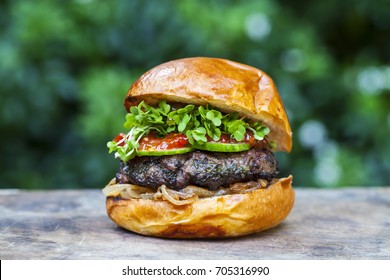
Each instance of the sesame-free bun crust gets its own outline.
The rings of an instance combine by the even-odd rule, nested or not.
[[[161,100],[191,104],[204,105],[209,104],[216,107],[225,112],[238,112],[243,116],[256,121],[261,121],[272,130],[267,138],[277,144],[276,150],[290,152],[292,145],[292,133],[286,112],[278,92],[272,79],[262,71],[253,67],[223,59],[199,57],[175,60],[165,63],[151,69],[134,82],[127,94],[124,104],[127,110],[132,106],[136,105],[144,100],[149,104],[156,104]]]
[[[292,188],[292,175],[287,178],[277,179],[274,183],[266,188],[258,189],[249,193],[218,196],[199,199],[191,204],[178,206],[163,200],[139,199],[126,199],[107,197],[106,206],[108,215],[118,226],[143,235],[170,238],[215,238],[236,237],[259,232],[277,225],[286,218],[293,206],[295,193]]]

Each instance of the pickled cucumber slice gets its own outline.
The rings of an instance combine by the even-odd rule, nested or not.
[[[194,150],[192,147],[185,147],[187,148],[183,148],[164,150],[142,150],[138,151],[138,156],[162,156],[171,155],[182,154],[190,152]]]
[[[192,146],[197,149],[210,151],[217,152],[238,152],[248,150],[250,149],[250,145],[247,143],[227,143],[209,142],[204,143],[206,144],[200,145],[196,144]]]

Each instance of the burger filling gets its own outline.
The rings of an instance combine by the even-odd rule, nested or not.
[[[253,148],[249,150],[235,153],[221,153],[201,151],[169,156],[137,157],[127,163],[121,162],[119,171],[116,176],[117,183],[128,183],[148,187],[157,190],[161,185],[165,185],[174,190],[180,190],[190,185],[193,185],[214,191],[221,187],[228,187],[232,184],[238,182],[254,181],[258,179],[272,180],[278,173],[278,164],[273,155],[270,151],[266,149]]]
[[[249,191],[254,189],[267,186],[278,174],[278,164],[271,150],[275,146],[267,140],[269,129],[260,122],[253,122],[241,117],[236,113],[225,114],[214,108],[193,105],[169,104],[162,100],[157,106],[153,107],[142,101],[138,106],[131,107],[126,117],[125,128],[129,129],[128,134],[120,133],[111,141],[107,145],[110,152],[115,152],[115,156],[120,158],[120,167],[116,177],[103,191],[108,196],[159,199],[164,199],[176,204],[191,203],[195,198]]]

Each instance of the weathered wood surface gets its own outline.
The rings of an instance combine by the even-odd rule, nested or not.
[[[390,188],[354,188],[337,190],[297,189],[294,209],[286,221],[276,228],[257,234],[241,238],[217,240],[169,240],[140,236],[116,227],[106,215],[105,210],[104,198],[99,190],[82,191],[14,192],[0,190],[0,259],[390,259]]]

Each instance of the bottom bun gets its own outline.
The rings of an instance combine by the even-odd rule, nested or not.
[[[163,200],[139,199],[123,199],[119,197],[107,197],[106,206],[108,215],[118,226],[143,235],[170,238],[204,238],[235,237],[255,233],[276,226],[286,218],[293,206],[295,194],[292,185],[292,176],[285,178],[274,180],[272,185],[265,188],[258,189],[249,193],[217,196],[206,198],[201,198],[190,204],[178,206]]]

